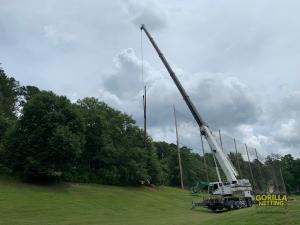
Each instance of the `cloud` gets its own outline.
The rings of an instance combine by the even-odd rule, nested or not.
[[[46,38],[51,41],[54,45],[67,44],[69,44],[76,41],[77,39],[75,35],[73,34],[61,31],[58,30],[57,27],[51,24],[49,25],[45,25],[43,28],[43,32]]]
[[[272,101],[265,104],[264,108],[266,108],[256,124],[243,125],[237,126],[233,134],[239,136],[243,142],[258,149],[263,151],[265,155],[272,153],[287,154],[289,153],[299,157],[300,139],[300,103],[300,91],[293,91],[278,99]]]
[[[133,49],[125,49],[116,55],[112,71],[106,75],[102,81],[100,98],[112,105],[132,115],[141,127],[143,123],[142,103],[143,85],[147,84],[148,133],[156,140],[163,140],[171,142],[175,142],[175,136],[173,112],[173,104],[176,105],[177,114],[180,133],[181,145],[186,145],[194,148],[195,151],[202,151],[200,148],[199,129],[175,85],[166,71],[154,69],[148,62],[144,62],[144,83],[142,83],[141,70],[142,62],[136,55]],[[225,133],[229,133],[234,127],[250,124],[257,122],[261,112],[260,104],[251,93],[246,85],[241,82],[238,78],[224,74],[204,73],[189,73],[175,66],[173,66],[178,76],[190,97],[206,121],[213,127],[222,127]],[[248,143],[258,145],[259,139],[254,142],[254,138],[253,141]]]
[[[191,91],[197,104],[202,109],[205,115],[214,125],[219,127],[234,126],[241,124],[255,123],[257,120],[261,111],[260,106],[260,102],[256,100],[254,95],[250,92],[249,88],[238,79],[238,78],[230,76],[226,76],[226,74],[210,74],[203,76],[198,76],[199,80],[195,83],[192,79],[189,81],[195,85]]]
[[[247,86],[236,78],[222,74],[202,73],[191,74],[177,68],[175,68],[184,87],[190,95],[190,97],[199,108],[200,114],[202,114],[207,121],[217,127],[234,126],[241,124],[252,123],[256,121],[260,112],[260,108],[258,103],[248,90]],[[190,121],[191,115],[186,106],[176,87],[166,71],[160,71],[154,69],[145,61],[144,74],[144,78],[148,88],[148,104],[150,124],[154,126],[165,124],[169,122],[170,114],[170,110],[175,103],[180,116]],[[115,95],[124,102],[132,102],[132,100],[137,100],[141,97],[142,85],[140,81],[141,71],[141,62],[137,57],[132,49],[126,49],[118,54],[114,61],[115,65],[114,70],[103,82],[103,88]]]
[[[140,77],[141,66],[141,62],[140,62],[135,54],[133,49],[129,48],[129,49],[124,50],[119,53],[114,60],[114,72],[109,74],[106,80],[104,80],[104,87],[111,92],[116,95],[120,98],[124,100],[129,99],[137,95],[141,87],[138,81]]]
[[[133,24],[134,26],[138,27],[142,24],[144,24],[152,30],[160,30],[166,27],[167,25],[167,16],[166,11],[161,8],[154,2],[153,1],[149,2],[127,0],[123,2],[124,6],[124,9],[128,15],[129,17],[129,22]]]
[[[248,86],[232,75],[217,73],[190,73],[172,65],[183,85],[203,117],[217,133],[216,129],[221,128],[224,148],[228,151],[233,149],[233,136],[241,141],[239,148],[244,154],[244,143],[248,144],[250,157],[256,157],[254,147],[258,150],[260,159],[273,152],[284,154],[289,151],[296,154],[296,148],[300,146],[299,139],[300,132],[299,125],[300,116],[299,109],[300,95],[298,91],[291,93],[279,100],[268,104],[262,107],[260,97],[253,94]],[[157,70],[145,60],[144,65],[144,83],[142,82],[141,73],[142,62],[136,55],[134,49],[126,49],[117,54],[113,61],[114,65],[112,72],[108,73],[102,81],[101,98],[116,107],[132,115],[141,127],[143,123],[142,103],[143,85],[147,83],[148,117],[148,133],[156,140],[163,140],[175,143],[175,136],[173,112],[173,103],[176,107],[180,134],[180,143],[191,147],[198,152],[202,152],[200,143],[198,127],[171,78],[165,70]]]
[[[241,125],[237,127],[238,132],[240,132],[242,137],[243,137],[241,141],[242,141],[249,146],[260,149],[264,146],[262,145],[268,144],[269,139],[267,136],[261,135],[262,134],[257,135],[252,125]]]
[[[287,147],[291,147],[295,148],[295,147],[299,148],[300,146],[300,138],[299,140],[300,132],[300,123],[294,119],[292,118],[293,119],[289,119],[288,122],[284,123],[281,124],[279,128],[275,133],[275,137],[278,142]]]
[[[300,90],[296,90],[298,91],[291,92],[280,101],[277,108],[279,108],[279,106],[282,110],[278,112],[280,112],[282,117],[286,116],[298,118],[300,119]]]
[[[284,151],[289,151],[298,152],[300,147],[300,105],[300,91],[293,91],[277,101],[273,102],[271,106],[271,110],[269,111],[271,120],[273,125],[273,130],[272,135],[274,139],[283,150]]]
[[[222,134],[235,137],[266,152],[288,152],[300,157],[298,139],[299,133],[300,75],[299,77],[300,46],[298,41],[300,37],[299,22],[299,2],[295,1],[284,2],[276,1],[246,1],[242,3],[230,0],[216,4],[212,0],[196,1],[121,0],[117,1],[73,1],[47,0],[43,1],[31,0],[20,2],[2,0],[0,10],[0,52],[2,66],[23,85],[35,85],[43,89],[52,90],[59,94],[66,95],[74,101],[87,96],[94,96],[132,115],[142,127],[142,89],[145,81],[148,89],[148,116],[149,132],[155,139],[166,140],[175,140],[172,106],[175,102],[181,132],[180,136],[182,144],[198,149],[200,143],[197,126],[178,91],[150,45],[145,40],[144,57],[144,79],[140,78],[141,60],[135,55],[140,49],[140,32],[135,28],[144,22],[168,59],[202,116],[212,127],[221,128]]]

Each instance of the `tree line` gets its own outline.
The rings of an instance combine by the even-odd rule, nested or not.
[[[109,106],[105,103],[93,97],[87,97],[74,103],[65,97],[57,95],[51,91],[45,91],[33,86],[22,86],[14,78],[7,76],[4,70],[0,67],[0,173],[20,178],[24,181],[38,183],[45,183],[61,181],[86,182],[116,185],[139,185],[146,184],[180,186],[180,181],[177,150],[176,145],[164,142],[155,142],[148,136],[144,147],[143,130],[137,126],[132,117]],[[191,149],[184,146],[180,149],[181,153],[184,181],[185,187],[191,187],[199,181],[207,180],[206,171],[211,182],[217,180],[214,162],[211,154],[200,155],[195,153]],[[291,191],[299,190],[300,179],[298,175],[300,171],[300,159],[295,159],[289,154],[278,159],[282,169],[287,187]],[[249,177],[248,165],[241,156],[232,154],[231,158],[234,164],[239,160],[243,174]],[[250,162],[253,168],[257,168],[258,162]],[[259,170],[254,169],[254,175],[258,177]],[[204,164],[204,156],[207,163],[207,171]]]

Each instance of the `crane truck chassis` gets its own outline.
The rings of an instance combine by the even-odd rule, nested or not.
[[[145,32],[145,33],[158,55],[178,89],[199,127],[202,135],[205,137],[212,153],[215,163],[218,182],[209,183],[209,197],[205,199],[200,203],[194,203],[193,206],[203,206],[213,210],[233,209],[236,208],[251,207],[254,201],[254,197],[252,188],[250,183],[248,179],[237,179],[238,173],[226,154],[223,151],[212,134],[212,132],[207,124],[200,115],[198,111],[178,79],[175,73],[160,50],[152,37],[145,27],[145,25],[141,25],[140,29]],[[227,179],[227,182],[222,182],[218,166],[216,162],[218,162]]]
[[[244,182],[244,185],[237,185],[224,182],[220,183],[221,182],[213,182],[209,184],[209,197],[204,198],[202,202],[199,205],[215,211],[216,210],[221,210],[225,209],[229,210],[242,208],[251,207],[254,201],[253,192],[250,184],[247,179],[238,180],[240,183]],[[222,189],[222,187],[231,191],[230,193],[217,194],[213,191]],[[198,205],[193,202],[192,207],[194,208]]]

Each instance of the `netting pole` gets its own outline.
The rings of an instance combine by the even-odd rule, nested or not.
[[[254,178],[251,165],[250,158],[248,153],[248,149],[246,144],[245,143],[245,147],[248,159],[249,167],[252,180],[253,186],[254,186],[254,190],[256,190],[256,186],[254,180]]]
[[[144,87],[143,103],[143,107],[144,125],[144,146],[146,149],[147,145],[147,113],[146,109],[147,104],[146,91],[146,87],[144,79],[144,61],[143,44],[143,36],[142,31],[141,29],[140,41],[140,45],[141,63],[141,72],[142,80]]]
[[[261,164],[260,166],[259,161],[260,163],[258,156],[256,148],[255,149],[256,159],[257,159],[259,167],[259,171],[262,178]]]
[[[147,113],[146,109],[147,111],[146,105],[147,107],[146,103],[147,105],[146,90],[146,86],[144,86],[143,104],[144,116],[144,146],[146,149],[147,143],[147,117],[146,119],[147,115]]]
[[[261,166],[258,156],[258,154],[256,149],[255,147],[255,151],[258,167],[261,179],[264,180],[262,173]],[[262,186],[261,182],[259,186],[261,186],[262,190],[263,188],[263,184]]]
[[[280,162],[278,162],[279,164],[279,169],[282,182],[284,191],[284,194],[287,194],[285,183],[282,172]]]
[[[275,188],[274,188],[276,193],[277,192],[279,191],[279,184],[277,174],[277,170],[275,169],[279,169],[276,166],[276,160],[273,156],[271,163],[271,170],[274,184]]]
[[[203,142],[203,138],[201,134],[201,130],[200,132],[201,142],[202,147],[203,157],[205,168],[206,175],[207,181],[208,183],[209,181],[208,171],[205,155],[204,146]]]
[[[236,143],[235,137],[234,139],[233,137],[235,149],[236,153],[235,156],[238,166],[239,174],[241,178],[242,176],[239,160],[238,157],[238,153]]]
[[[178,160],[180,172],[180,174],[181,188],[184,189],[183,178],[183,173],[182,168],[181,157],[180,153],[179,140],[178,135],[177,120],[175,106],[176,105],[173,105],[174,115],[175,124],[176,134],[177,146]]]

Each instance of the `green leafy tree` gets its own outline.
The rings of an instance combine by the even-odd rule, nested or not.
[[[146,150],[144,147],[143,138],[143,132],[135,125],[135,121],[129,116],[114,109],[94,98],[86,98],[77,102],[77,106],[84,120],[86,131],[85,133],[86,141],[83,152],[79,161],[78,169],[74,171],[70,179],[75,180],[120,185],[137,185],[143,183],[155,183],[159,182],[160,166],[151,144],[151,139]]]
[[[3,69],[0,66],[0,173],[7,173],[8,169],[3,165],[4,163],[3,144],[5,137],[5,136],[8,131],[14,124],[16,120],[17,119],[15,115],[17,98],[18,94],[19,83],[13,78],[8,77]]]
[[[16,105],[18,94],[19,83],[13,78],[9,78],[6,74],[4,70],[0,67],[0,143],[3,136],[7,130],[12,124],[16,118],[15,115]]]
[[[169,144],[165,142],[155,142],[154,145],[155,145],[156,153],[160,161],[161,167],[162,179],[162,183],[167,185],[176,186],[176,187],[180,186],[180,177],[178,159],[177,146],[174,144]],[[200,154],[193,153],[191,149],[184,146],[185,147],[180,148],[182,166],[183,170],[183,179],[185,187],[190,187],[194,186],[198,181],[207,181],[203,156],[198,155]],[[210,179],[214,179],[216,177],[213,163],[213,159],[210,154],[206,154],[206,161],[208,164],[208,172]]]
[[[0,114],[4,115],[6,117],[13,117],[14,115],[16,104],[18,94],[19,84],[14,78],[10,78],[6,75],[4,70],[0,67]]]
[[[41,92],[40,89],[34,86],[21,86],[18,91],[18,108],[21,112],[23,106],[30,100],[31,100],[33,96]]]
[[[298,159],[294,159],[292,155],[290,154],[284,155],[286,156],[281,157],[281,163],[282,172],[285,184],[288,192],[292,193],[295,192],[299,192],[300,182],[299,173],[300,175],[300,160]]]
[[[81,147],[84,141],[83,134],[84,126],[78,113],[74,107],[66,97],[58,96],[50,92],[43,91],[32,98],[28,103],[24,105],[23,114],[17,123],[15,129],[11,131],[5,146],[6,148],[7,162],[14,172],[18,174],[26,180],[36,182],[45,182],[52,181],[59,178],[67,171],[74,167],[81,152]]]

